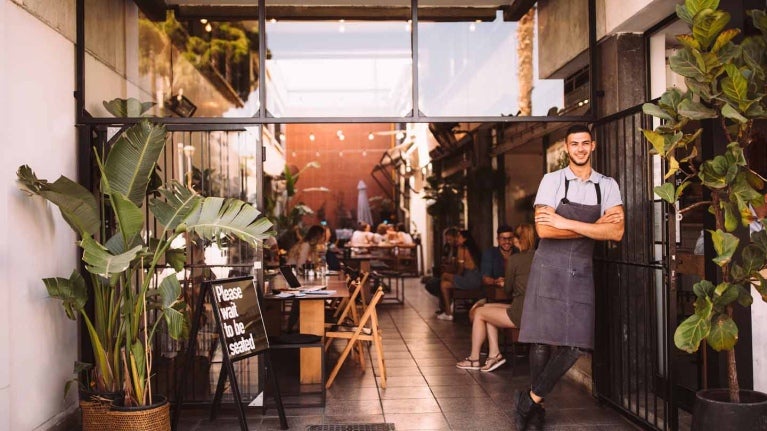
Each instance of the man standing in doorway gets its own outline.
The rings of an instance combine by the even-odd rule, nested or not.
[[[530,356],[531,389],[518,392],[514,414],[517,430],[541,429],[546,413],[540,403],[584,351],[593,349],[594,327],[594,284],[592,266],[594,241],[603,240],[621,241],[624,230],[624,212],[619,189],[616,181],[591,169],[591,155],[595,148],[595,142],[589,129],[584,125],[574,125],[567,130],[565,143],[569,161],[568,167],[545,175],[540,184],[535,201],[535,226],[541,240],[533,260],[521,321],[519,342],[531,343]]]

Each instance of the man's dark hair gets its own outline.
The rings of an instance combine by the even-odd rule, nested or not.
[[[584,124],[576,124],[571,126],[567,129],[567,131],[565,137],[566,138],[570,135],[576,133],[588,133],[591,137],[593,140],[593,135],[589,127]]]
[[[497,229],[497,235],[499,235],[503,233],[513,233],[514,231],[514,229],[510,226],[505,224],[501,224]]]

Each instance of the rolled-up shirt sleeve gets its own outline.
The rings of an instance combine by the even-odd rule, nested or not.
[[[603,214],[608,209],[623,204],[618,184],[612,177],[603,177],[599,184],[602,191],[602,207],[601,209]]]
[[[557,207],[557,192],[559,187],[563,181],[563,174],[559,171],[545,174],[539,185],[534,204],[534,206],[543,205],[555,208]]]

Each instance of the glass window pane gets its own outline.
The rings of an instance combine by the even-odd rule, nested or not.
[[[87,50],[85,71],[86,91],[86,110],[95,117],[111,116],[102,105],[102,101],[117,98],[136,98],[143,102],[151,101],[156,104],[148,113],[156,116],[199,117],[251,117],[258,114],[258,27],[256,18],[234,22],[176,18],[171,10],[164,21],[152,21],[134,6],[123,8],[110,8],[100,2],[87,2],[85,13]]]
[[[528,115],[543,116],[551,113],[573,115],[583,115],[588,108],[588,17],[587,0],[569,2],[541,2],[526,16],[518,22],[504,21],[503,11],[498,11],[493,19],[438,22],[419,19],[419,100],[421,112],[428,116],[491,116]],[[419,8],[419,16],[428,14],[428,8]],[[564,19],[570,13],[570,19]]]
[[[271,19],[270,14],[280,12],[279,8],[270,9],[267,1],[267,110],[274,117],[314,117],[333,116],[346,117],[375,116],[406,116],[412,111],[412,85],[410,28],[406,20],[397,18],[408,14],[400,12],[392,20],[378,21],[356,21],[343,18],[318,21],[295,21]],[[410,2],[402,2],[401,6],[407,6]]]

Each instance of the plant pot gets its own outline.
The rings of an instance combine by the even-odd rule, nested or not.
[[[110,427],[109,431],[170,431],[171,427],[169,404],[166,397],[160,395],[156,395],[152,398],[156,401],[149,406],[122,406],[117,402],[113,403],[107,414],[110,421]]]
[[[696,392],[691,431],[713,430],[724,431],[731,430],[736,431],[747,430],[752,431],[767,430],[767,394],[755,391],[745,390],[740,391],[740,403],[733,403],[729,401],[729,393],[727,389],[709,389]]]
[[[110,419],[107,414],[113,402],[121,396],[121,392],[100,393],[94,392],[85,392],[81,391],[79,404],[82,412],[82,431],[109,431],[111,427]]]

